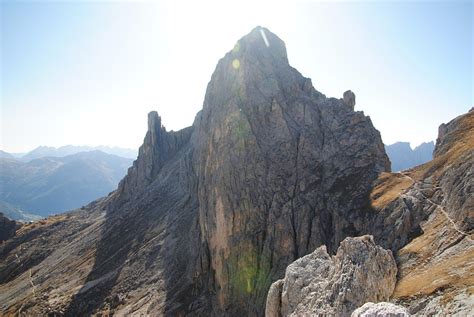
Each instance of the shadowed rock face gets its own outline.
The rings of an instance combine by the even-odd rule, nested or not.
[[[6,266],[10,273],[0,276],[0,296],[5,314],[20,309],[31,314],[55,311],[69,316],[109,311],[122,314],[139,313],[162,313],[170,315],[263,315],[266,295],[271,282],[283,277],[287,264],[325,244],[329,253],[334,253],[343,238],[360,234],[355,224],[368,217],[366,207],[372,183],[379,173],[391,169],[378,132],[363,113],[355,112],[340,99],[328,98],[313,88],[311,81],[289,65],[284,42],[266,29],[258,27],[238,42],[235,47],[220,60],[208,86],[202,110],[197,115],[193,126],[177,132],[166,132],[157,113],[150,113],[147,134],[136,161],[113,194],[79,211],[72,212],[63,219],[56,218],[31,229],[31,236],[43,238],[41,242],[27,239],[28,226],[22,235],[0,249],[0,270]],[[32,263],[20,246],[28,240],[30,250],[46,248]],[[42,297],[31,297],[31,281]],[[20,271],[14,268],[15,260],[24,263]],[[64,284],[68,280],[68,286],[59,293],[54,291]]]
[[[354,109],[355,103],[356,103],[355,98],[355,94],[350,90],[349,90],[345,92],[344,91],[343,98],[344,103],[353,109]]]
[[[389,170],[389,163],[383,149],[379,134],[373,127],[368,117],[347,107],[342,100],[327,98],[312,87],[311,81],[289,66],[284,43],[268,30],[257,28],[237,43],[235,48],[220,61],[208,87],[202,113],[196,118],[194,140],[196,151],[194,156],[198,178],[199,220],[202,240],[207,253],[203,258],[212,281],[212,287],[217,295],[213,305],[220,312],[261,314],[266,292],[272,280],[281,276],[287,264],[323,244],[327,245],[330,252],[334,252],[342,239],[356,233],[352,224],[366,201],[371,181],[376,178],[379,172]]]
[[[368,303],[353,312],[353,316],[385,316],[398,313],[405,316],[409,313],[423,315],[444,314],[470,315],[474,308],[474,299],[472,288],[474,281],[474,266],[473,219],[474,201],[473,197],[474,111],[467,113],[441,126],[434,159],[427,163],[402,173],[382,173],[375,183],[371,195],[371,208],[366,219],[356,223],[358,229],[371,233],[379,244],[394,251],[398,267],[397,284],[389,284],[384,276],[388,269],[382,263],[388,262],[382,258],[374,257],[366,263],[360,261],[368,259],[367,250],[359,247],[364,238],[348,238],[342,242],[336,257],[332,259],[323,247],[289,265],[284,278],[272,284],[267,297],[266,316],[276,316],[298,314],[322,314],[349,315],[350,311],[366,300],[377,301],[388,298],[407,307],[407,309],[388,303]],[[359,265],[355,270],[338,263],[339,254],[353,254],[351,263]],[[333,285],[338,285],[341,279],[344,283],[341,293],[333,290]],[[362,267],[364,273],[369,272],[367,277],[361,278],[362,273],[353,273]],[[383,296],[377,297],[381,290],[385,292]],[[338,274],[338,268],[345,274]],[[368,262],[373,266],[367,267]]]
[[[0,243],[2,243],[15,235],[16,228],[17,226],[15,221],[11,220],[6,217],[1,213],[0,214]]]

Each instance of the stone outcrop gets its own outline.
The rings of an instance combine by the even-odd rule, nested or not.
[[[345,91],[343,95],[343,99],[344,103],[350,107],[352,109],[354,109],[356,103],[355,98],[356,98],[354,93],[350,90],[346,91]]]
[[[347,238],[343,240],[335,256],[330,256],[324,246],[318,248],[314,252],[299,259],[288,266],[284,278],[272,284],[267,298],[266,311],[266,317],[312,315],[348,315],[355,309],[368,301],[386,301],[392,293],[395,286],[397,270],[396,264],[391,252],[383,249],[375,244],[372,236],[363,236],[356,238]]]
[[[7,240],[15,235],[16,230],[17,226],[15,221],[9,219],[2,214],[4,213],[0,213],[0,243],[1,243]]]
[[[368,302],[354,311],[351,315],[351,317],[407,317],[411,315],[408,312],[404,307],[387,302],[382,302],[376,303]]]
[[[130,168],[126,177],[120,183],[118,188],[119,198],[122,201],[131,199],[130,197],[139,195],[149,185],[154,181],[166,162],[170,160],[184,145],[188,143],[193,129],[189,127],[176,132],[167,132],[161,123],[161,118],[155,110],[148,114],[148,130],[143,143],[139,150],[139,154],[137,159]]]
[[[452,146],[458,142],[459,142],[460,133],[464,133],[461,131],[459,131],[459,127],[465,119],[465,115],[462,115],[445,124],[445,123],[441,124],[438,129],[438,137],[436,142],[436,146],[434,152],[434,157],[439,156],[444,154],[451,150]],[[472,114],[474,112],[474,108],[471,108],[468,114]]]

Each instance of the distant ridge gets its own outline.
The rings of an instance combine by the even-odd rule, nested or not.
[[[421,144],[414,149],[410,148],[410,143],[406,142],[397,142],[393,144],[389,145],[385,145],[386,152],[389,157],[392,164],[392,171],[399,171],[414,167],[427,162],[433,158],[433,153],[435,146],[434,142],[433,141],[429,142],[425,142]]]
[[[11,154],[4,151],[0,150],[0,158],[11,159],[15,159],[15,157]]]
[[[107,194],[116,188],[118,183],[132,163],[132,159],[125,158],[95,150],[96,151],[82,152],[62,157],[55,157],[51,156],[34,159],[27,162],[16,160],[0,158],[0,211],[13,219],[30,221],[32,215],[46,216],[77,208]]]
[[[130,159],[136,159],[138,153],[137,150],[125,148],[105,146],[79,146],[68,145],[60,147],[56,148],[57,147],[40,146],[29,152],[17,158],[18,159],[25,162],[31,161],[31,160],[44,157],[62,157],[75,154],[81,152],[86,152],[98,150],[108,154],[116,155],[122,157]],[[3,157],[3,153],[4,153],[14,158],[12,154],[2,151],[0,157]]]

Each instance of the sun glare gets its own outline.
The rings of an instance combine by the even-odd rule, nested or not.
[[[240,67],[240,61],[238,59],[234,59],[232,62],[232,65],[234,69],[239,69]]]

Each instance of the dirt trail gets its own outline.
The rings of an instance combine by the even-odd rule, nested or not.
[[[449,215],[445,210],[445,208],[432,200],[426,196],[423,192],[419,191],[425,199],[429,202],[437,207],[437,210],[440,210],[441,212],[451,224],[455,231],[456,231],[462,235],[466,236],[469,241],[473,243],[473,240],[468,233],[465,232],[459,229],[459,228]],[[414,184],[420,183],[421,182],[417,181],[408,175],[406,174],[402,174],[406,177],[410,179],[414,182]],[[439,187],[434,187],[434,189],[442,189]]]

